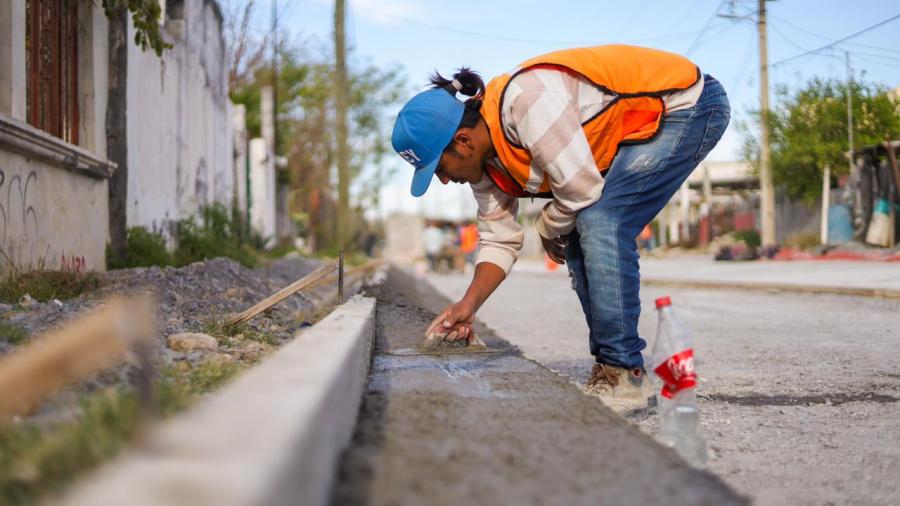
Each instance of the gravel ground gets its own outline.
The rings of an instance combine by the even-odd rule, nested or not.
[[[653,299],[671,294],[675,311],[693,332],[700,383],[698,390],[703,429],[713,450],[709,469],[760,505],[900,504],[900,423],[900,352],[897,327],[900,301],[819,294],[788,294],[779,292],[675,289],[647,286],[642,291],[643,313],[639,328],[652,350],[656,321]],[[587,328],[576,297],[563,274],[514,273],[483,307],[478,316],[501,336],[522,349],[525,355],[582,384],[593,362],[587,351]],[[468,276],[430,276],[432,283],[454,300],[465,292]],[[657,416],[634,422],[650,434],[656,429]]]
[[[124,269],[100,273],[101,288],[69,300],[43,303],[33,302],[25,307],[18,305],[1,305],[0,319],[25,330],[32,338],[49,329],[63,325],[86,310],[100,305],[108,296],[151,292],[158,303],[157,318],[159,325],[154,352],[157,364],[163,365],[182,360],[194,363],[206,359],[209,351],[177,352],[165,347],[166,336],[183,332],[202,332],[212,320],[219,320],[231,313],[241,311],[318,267],[319,261],[290,255],[273,262],[263,269],[248,269],[229,259],[219,258],[191,264],[182,268],[164,267]],[[291,338],[295,330],[315,316],[315,300],[301,292],[283,301],[272,309],[248,322],[249,327],[270,336],[275,346]],[[65,406],[82,393],[119,383],[129,382],[134,370],[127,364],[121,367],[109,369],[77,387],[66,389],[38,410],[37,419],[53,422],[55,412],[66,412]],[[0,336],[0,356],[15,348]]]

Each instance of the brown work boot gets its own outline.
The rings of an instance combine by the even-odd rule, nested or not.
[[[585,392],[599,397],[604,404],[617,413],[624,413],[648,408],[648,399],[652,394],[650,380],[646,376],[646,372],[643,368],[628,369],[602,364],[595,364],[590,378],[585,385]]]

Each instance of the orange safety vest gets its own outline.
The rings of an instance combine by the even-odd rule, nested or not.
[[[665,113],[664,94],[689,89],[701,78],[699,68],[685,57],[659,50],[625,45],[605,45],[557,51],[531,59],[521,64],[514,72],[501,75],[491,80],[486,87],[480,112],[489,130],[493,146],[503,167],[497,167],[490,163],[484,166],[488,175],[502,191],[515,197],[552,196],[546,174],[536,194],[526,190],[531,170],[532,156],[529,151],[506,137],[501,116],[501,106],[508,84],[516,75],[537,67],[558,69],[583,76],[602,91],[616,96],[602,111],[582,124],[599,172],[608,169],[620,145],[647,142],[653,138],[658,131]]]

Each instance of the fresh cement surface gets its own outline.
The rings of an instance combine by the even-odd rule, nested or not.
[[[376,349],[353,443],[343,457],[332,504],[458,505],[463,504],[564,504],[569,505],[626,504],[743,504],[747,503],[711,474],[691,468],[670,451],[604,407],[597,399],[585,395],[565,378],[522,356],[518,350],[479,323],[476,328],[490,347],[504,351],[494,354],[431,356],[395,356],[390,351],[415,347],[435,312],[448,301],[407,275],[395,270],[373,294],[378,298],[376,321]]]
[[[702,426],[713,450],[709,469],[758,505],[900,504],[900,349],[898,325],[900,302],[891,299],[747,290],[700,290],[649,286],[642,288],[642,312],[639,328],[652,350],[657,320],[652,300],[661,295],[671,295],[675,311],[694,333]],[[583,384],[593,360],[588,354],[587,329],[579,304],[564,273],[540,274],[522,269],[514,272],[482,308],[478,317],[529,357]],[[463,294],[470,276],[432,276],[428,277],[444,293],[455,300]],[[789,280],[814,272],[804,263],[786,262],[777,267]],[[657,416],[633,423],[649,434],[656,430]],[[860,271],[858,279],[877,286],[874,276]],[[853,262],[854,267],[891,265],[900,270],[897,264]],[[826,270],[836,262],[815,262],[819,269]],[[842,279],[851,279],[850,271],[843,271]],[[785,269],[792,265],[799,271],[791,273]]]

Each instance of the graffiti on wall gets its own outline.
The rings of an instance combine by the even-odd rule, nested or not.
[[[81,274],[87,270],[86,265],[86,261],[85,256],[67,255],[64,252],[61,256],[61,270],[65,271],[69,271]]]
[[[30,201],[30,196],[34,194],[37,181],[37,172],[30,171],[24,179],[19,173],[8,178],[5,170],[0,169],[0,230],[0,246],[5,262],[13,262],[31,264],[37,259],[34,258],[35,244],[39,237],[39,229],[37,211]],[[25,246],[27,252],[13,245],[13,241],[20,246]],[[2,198],[4,188],[6,199]]]

